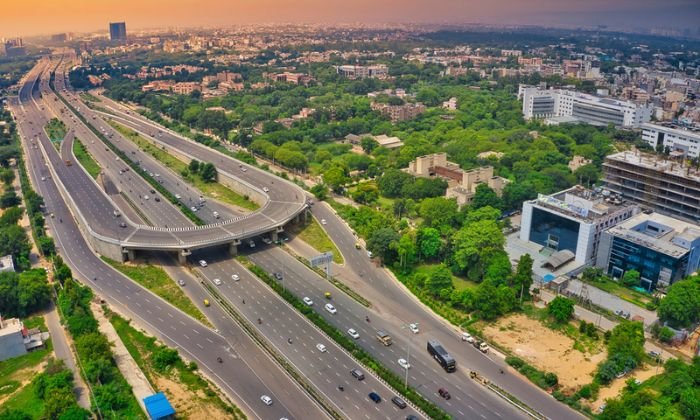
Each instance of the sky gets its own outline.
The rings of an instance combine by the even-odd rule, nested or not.
[[[127,21],[127,29],[163,27],[222,26],[235,24],[287,22],[300,23],[353,23],[357,22],[376,23],[420,22],[433,23],[463,23],[530,24],[548,26],[607,25],[610,29],[619,28],[629,29],[654,27],[689,28],[697,35],[700,30],[700,0],[2,0],[0,10],[0,38],[64,32],[83,32],[107,29],[109,21]]]

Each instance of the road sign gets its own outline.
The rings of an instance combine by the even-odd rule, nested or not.
[[[325,265],[327,265],[331,263],[333,259],[333,253],[331,252],[325,252],[327,253],[320,254],[310,258],[309,261],[311,266],[314,267]]]

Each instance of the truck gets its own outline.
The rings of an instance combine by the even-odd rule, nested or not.
[[[393,343],[391,337],[386,331],[382,330],[378,330],[376,334],[376,338],[385,346],[389,346]]]
[[[429,353],[443,368],[447,373],[456,371],[456,362],[454,359],[444,348],[437,340],[429,340],[427,343],[427,349]]]
[[[480,340],[476,340],[473,342],[473,346],[477,349],[483,353],[488,353],[489,349],[489,348],[488,344],[484,341]]]

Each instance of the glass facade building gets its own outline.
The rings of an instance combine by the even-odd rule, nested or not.
[[[612,277],[620,279],[628,270],[635,270],[640,273],[641,281],[640,286],[649,291],[655,289],[658,283],[666,285],[671,284],[685,276],[689,254],[685,254],[676,258],[619,237],[613,237],[607,271]]]
[[[532,219],[529,237],[531,241],[556,251],[563,250],[569,250],[576,254],[580,226],[580,223],[570,219],[558,215],[554,213],[545,211],[534,206],[532,213]]]

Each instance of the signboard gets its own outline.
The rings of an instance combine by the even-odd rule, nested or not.
[[[320,254],[310,258],[309,260],[311,267],[326,266],[328,265],[332,262],[333,258],[333,253],[331,252],[325,252],[327,253]]]

